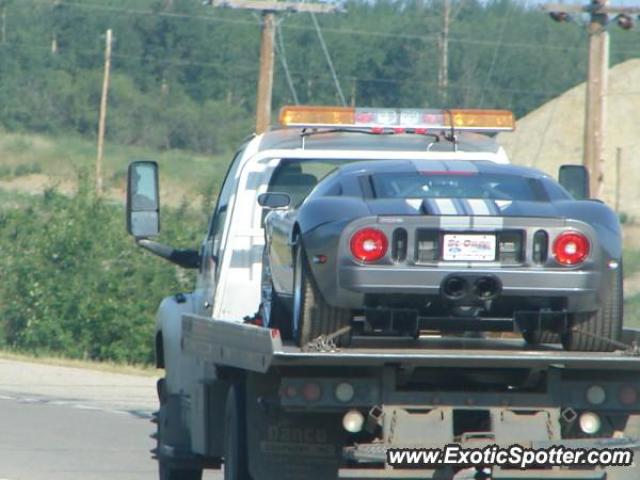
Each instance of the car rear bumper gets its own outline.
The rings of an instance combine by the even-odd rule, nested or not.
[[[409,294],[431,296],[440,295],[442,283],[448,277],[455,275],[472,275],[476,277],[489,276],[498,279],[502,287],[500,295],[504,297],[515,297],[542,298],[559,297],[567,299],[568,310],[592,311],[598,308],[597,299],[602,283],[602,275],[599,271],[524,269],[477,269],[410,267],[378,266],[354,266],[342,266],[339,270],[338,282],[341,292],[338,296],[340,304],[354,308],[365,294]]]

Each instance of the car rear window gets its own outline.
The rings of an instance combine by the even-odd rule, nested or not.
[[[388,173],[371,175],[375,198],[481,198],[501,200],[540,201],[548,201],[548,196],[537,179],[507,174],[496,174],[469,172],[454,173],[450,172],[430,172],[412,173]]]

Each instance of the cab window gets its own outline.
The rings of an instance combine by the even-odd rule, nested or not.
[[[347,163],[344,159],[283,159],[273,172],[268,187],[269,192],[288,193],[292,200],[291,205],[295,207],[299,206],[318,183],[338,166]]]
[[[215,255],[219,249],[221,241],[221,236],[225,223],[230,199],[236,188],[236,176],[241,162],[239,162],[245,149],[241,149],[236,153],[226,174],[221,191],[220,191],[210,225],[209,232],[209,236],[214,242],[213,251]]]

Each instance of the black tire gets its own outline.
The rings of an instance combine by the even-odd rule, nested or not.
[[[265,250],[263,254],[262,293],[261,311],[263,320],[265,326],[278,329],[283,340],[291,340],[293,337],[291,311],[280,297],[274,288],[269,265],[269,260]]]
[[[548,344],[557,344],[561,342],[560,336],[558,333],[552,332],[548,330],[542,330],[537,329],[533,330],[527,330],[522,332],[522,336],[526,343],[531,345]]]
[[[268,313],[265,316],[265,325],[271,328],[275,328],[280,331],[280,335],[283,340],[289,340],[293,339],[292,321],[292,317],[290,309],[286,305],[277,293],[272,284],[271,289],[271,293],[269,301],[270,304]]]
[[[605,352],[612,351],[618,347],[609,340],[620,342],[622,334],[623,308],[623,277],[622,264],[616,271],[610,288],[606,289],[600,309],[594,313],[574,315],[570,320],[569,329],[561,335],[562,344],[565,350],[572,351]]]
[[[329,335],[351,324],[351,310],[332,306],[325,301],[314,280],[310,270],[306,253],[302,244],[299,240],[295,250],[294,273],[294,296],[292,317],[293,329],[295,333],[297,344],[302,347],[321,335]],[[336,346],[348,346],[351,334],[347,333],[334,339]]]
[[[162,458],[162,443],[167,441],[167,437],[166,426],[169,420],[167,416],[169,410],[166,403],[167,399],[166,380],[163,378],[158,380],[157,385],[157,390],[160,406],[158,413],[157,430],[157,449],[159,472],[159,480],[201,480],[203,472],[202,468],[194,468],[174,463],[169,460]]]
[[[234,385],[229,388],[225,408],[224,441],[224,480],[250,480],[248,465],[246,433],[246,423],[244,403],[244,393],[240,385]]]

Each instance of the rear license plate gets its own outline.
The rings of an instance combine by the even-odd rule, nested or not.
[[[448,261],[494,261],[496,254],[496,239],[495,235],[461,234],[445,234],[443,244],[443,260]]]

